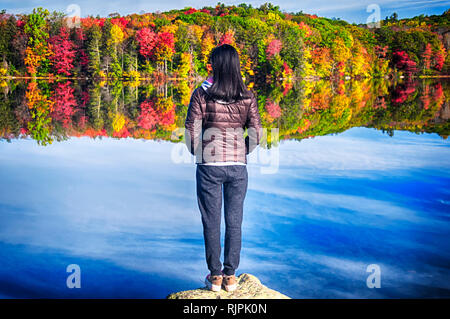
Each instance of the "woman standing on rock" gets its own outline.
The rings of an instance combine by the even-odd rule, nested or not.
[[[228,291],[234,291],[237,286],[235,272],[240,262],[241,238],[241,229],[243,214],[243,205],[247,190],[248,181],[247,162],[246,156],[259,144],[262,132],[261,122],[256,99],[253,93],[246,88],[241,76],[239,56],[235,48],[227,43],[212,50],[210,57],[209,64],[212,68],[213,76],[204,81],[200,87],[196,88],[192,94],[185,123],[186,133],[186,143],[191,154],[195,155],[197,165],[196,172],[197,198],[202,220],[205,245],[206,261],[210,272],[206,277],[205,282],[209,289],[219,292],[222,286]],[[224,257],[223,270],[220,259],[221,253],[220,235],[222,196],[224,200],[225,234]],[[247,129],[247,135],[244,139],[244,129]]]

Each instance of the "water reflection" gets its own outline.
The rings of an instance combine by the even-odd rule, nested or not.
[[[3,92],[0,103],[1,107],[0,130],[3,139],[11,139],[29,136],[46,146],[54,140],[63,140],[73,136],[77,136],[156,139],[171,140],[174,128],[183,126],[191,92],[196,85],[188,82],[166,83],[155,86],[151,83],[109,82],[92,83],[84,82],[62,82],[50,83],[43,81],[25,83],[21,82],[3,82]],[[391,133],[395,130],[406,130],[414,132],[434,132],[446,138],[449,132],[448,120],[450,115],[450,108],[448,100],[450,95],[449,81],[418,80],[399,83],[368,80],[364,81],[335,82],[327,81],[299,81],[287,87],[259,88],[255,90],[264,127],[270,128],[275,127],[280,128],[280,139],[301,139],[333,133],[339,133],[354,127],[372,127]]]
[[[277,174],[261,174],[258,164],[249,164],[249,190],[244,213],[242,261],[239,271],[254,274],[270,287],[295,298],[343,298],[450,297],[449,209],[450,151],[448,140],[448,82],[419,81],[394,84],[383,82],[301,82],[288,89],[258,89],[258,99],[264,127],[280,127],[280,166]],[[169,142],[174,127],[183,125],[191,87],[185,83],[162,87],[124,83],[86,83],[9,82],[1,96],[0,124],[2,137],[13,142],[0,144],[0,297],[107,297],[163,298],[170,292],[199,287],[206,272],[201,223],[195,197],[195,166],[191,163],[175,163],[170,159],[174,144]],[[67,289],[66,266],[73,263],[81,265],[82,289]],[[366,267],[370,264],[379,264],[382,272],[381,289],[368,289]],[[411,132],[433,132],[438,134],[415,134]]]
[[[280,168],[277,174],[263,175],[257,166],[249,165],[250,182],[244,220],[242,261],[239,271],[255,274],[267,285],[295,298],[344,298],[435,297],[450,296],[449,211],[450,195],[448,191],[450,163],[442,160],[450,156],[449,144],[436,135],[418,135],[398,131],[393,138],[376,130],[354,128],[336,136],[324,136],[302,142],[286,141],[280,143]],[[173,143],[107,138],[101,140],[84,137],[42,147],[30,139],[0,144],[0,295],[11,297],[137,297],[164,298],[169,292],[199,287],[206,271],[200,219],[195,199],[194,165],[170,162],[170,153]],[[82,270],[82,288],[70,290],[65,287],[66,265],[78,263]],[[365,284],[367,264],[379,264],[382,270],[382,289],[368,289]]]

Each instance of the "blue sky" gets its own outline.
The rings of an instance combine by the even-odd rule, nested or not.
[[[342,19],[351,22],[362,23],[366,22],[367,18],[371,13],[366,11],[368,5],[373,4],[377,4],[380,8],[380,15],[382,19],[387,16],[390,16],[393,12],[397,12],[400,18],[411,17],[422,14],[429,15],[440,14],[450,7],[450,1],[434,0],[380,0],[376,1],[372,0],[342,0],[333,2],[328,0],[286,0],[278,1],[274,0],[270,3],[280,6],[282,11],[293,12],[297,12],[301,10],[306,13],[314,14],[331,18],[333,17]],[[49,0],[45,1],[33,0],[22,1],[10,0],[2,0],[0,3],[0,8],[6,10],[11,13],[28,13],[35,7],[43,6],[51,10],[65,11],[70,4],[77,4],[81,10],[81,16],[96,15],[106,16],[110,13],[117,12],[123,15],[133,13],[163,11],[187,7],[201,8],[208,5],[213,6],[217,4],[217,0],[212,1],[206,0],[192,0],[188,1],[178,0],[170,0],[162,2],[151,0],[136,0],[132,2],[117,0],[101,1],[79,0]],[[221,1],[227,5],[246,3],[258,7],[262,4],[269,1],[265,0],[261,1]]]

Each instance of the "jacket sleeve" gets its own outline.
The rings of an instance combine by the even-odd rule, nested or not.
[[[185,122],[185,142],[188,149],[192,155],[195,155],[198,147],[202,128],[202,112],[201,103],[199,95],[199,88],[196,88],[192,94],[188,108],[187,115]]]
[[[262,135],[262,126],[256,98],[253,93],[251,100],[246,121],[245,128],[247,128],[248,135],[245,140],[246,148],[246,155],[253,151],[260,142]]]

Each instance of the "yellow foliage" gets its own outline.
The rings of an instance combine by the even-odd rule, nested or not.
[[[241,67],[242,73],[252,75],[254,75],[252,63],[251,59],[245,54],[241,54],[240,59],[240,61],[242,65]]]
[[[269,34],[263,41],[263,42],[266,46],[270,43],[275,39],[275,36],[273,34]]]
[[[160,94],[158,94],[156,103],[155,104],[156,108],[163,111],[163,112],[167,112],[169,110],[174,106],[174,101],[173,103],[172,97],[164,97],[164,95]]]
[[[124,38],[124,34],[122,30],[119,26],[114,24],[111,29],[111,40],[112,44],[116,45],[122,42]]]
[[[334,60],[340,62],[347,62],[347,60],[351,58],[351,50],[347,47],[345,46],[344,42],[341,38],[337,37],[331,50]]]
[[[116,113],[114,118],[113,121],[112,125],[114,132],[120,132],[124,126],[126,121],[124,115],[119,113]]]
[[[189,86],[187,81],[181,81],[178,83],[177,90],[180,97],[180,101],[182,105],[188,105],[190,100],[191,90]]]
[[[198,43],[201,43],[203,34],[203,28],[201,26],[197,25],[189,25],[189,29]]]
[[[350,98],[345,94],[336,94],[332,97],[331,104],[331,108],[333,111],[333,117],[337,119],[342,117],[344,111],[349,110],[351,111],[350,104]],[[349,118],[345,119],[349,121]]]
[[[184,52],[181,55],[181,59],[180,64],[178,68],[178,73],[180,77],[187,77],[190,73],[192,69],[192,56],[190,53]]]
[[[266,21],[281,21],[282,19],[279,15],[272,12],[269,12],[267,15]]]
[[[126,84],[131,87],[137,87],[141,84],[140,79],[141,77],[139,72],[134,70],[129,71],[131,72],[125,73],[124,72],[123,76],[128,78],[131,80],[127,81],[126,80]]]
[[[371,76],[372,69],[370,61],[370,57],[365,49],[359,41],[355,39],[354,44],[352,48],[353,53],[353,57],[350,61],[353,75],[359,75],[367,77]]]
[[[213,37],[212,34],[208,33],[203,37],[201,44],[201,51],[202,61],[206,64],[208,60],[210,54],[212,50],[215,46],[215,42]]]
[[[35,47],[26,46],[24,63],[26,67],[29,74],[31,75],[35,75],[42,61],[48,58],[52,54],[51,45],[46,46],[42,43],[38,43]]]
[[[178,25],[176,24],[172,24],[168,25],[165,25],[161,27],[160,32],[166,32],[171,33],[175,35],[175,33],[176,33],[178,29]]]
[[[312,57],[311,50],[309,47],[305,47],[304,51],[303,52],[303,60],[302,75],[305,77],[312,76],[316,75],[316,72],[314,70],[312,63]]]

